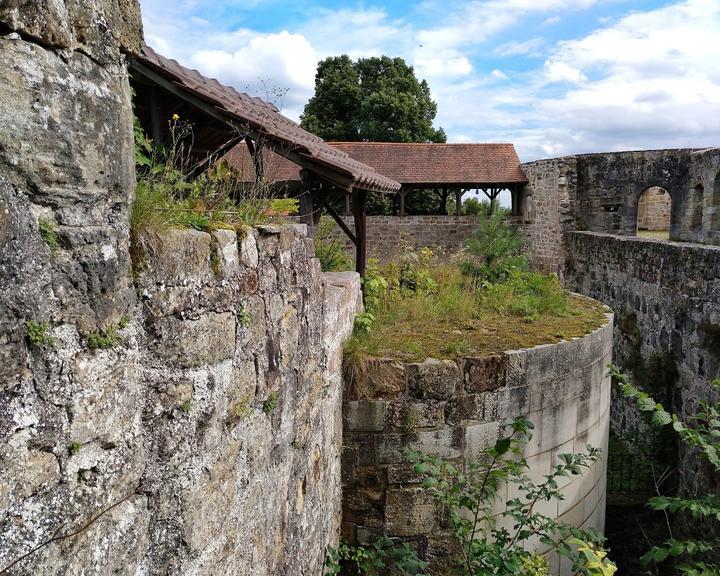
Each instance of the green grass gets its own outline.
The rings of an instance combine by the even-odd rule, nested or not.
[[[467,280],[454,266],[438,266],[428,270],[438,287],[433,291],[405,292],[394,287],[399,282],[389,274],[388,288],[379,298],[373,310],[375,319],[369,331],[357,331],[345,345],[346,361],[361,366],[370,357],[394,358],[410,362],[422,361],[427,358],[454,359],[470,356],[480,356],[512,349],[526,348],[584,335],[605,323],[604,306],[585,298],[569,296],[560,286],[556,278],[528,272],[514,274],[508,279],[492,285],[480,285]]]

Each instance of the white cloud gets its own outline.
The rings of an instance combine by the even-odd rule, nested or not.
[[[252,38],[245,44],[230,52],[222,50],[202,50],[192,55],[190,59],[191,64],[204,74],[216,78],[248,92],[270,100],[275,99],[274,91],[287,92],[283,102],[274,102],[282,105],[286,112],[297,118],[304,104],[313,92],[317,58],[315,50],[304,36],[284,31],[278,34],[259,35]]]
[[[561,82],[580,83],[586,81],[587,77],[578,69],[571,66],[565,62],[561,61],[555,61],[551,60],[546,62],[545,67],[545,75],[549,82]]]
[[[445,128],[451,141],[515,141],[523,160],[586,151],[679,146],[703,146],[720,144],[720,40],[720,0],[687,0],[649,11],[623,15],[617,11],[594,31],[582,37],[552,43],[547,26],[557,23],[567,12],[590,8],[601,0],[457,0],[450,6],[439,0],[428,0],[411,8],[433,24],[424,26],[412,24],[411,16],[397,20],[381,8],[328,10],[316,8],[308,11],[305,20],[289,32],[265,33],[237,26],[231,31],[218,31],[217,21],[193,8],[193,2],[181,1],[169,16],[161,0],[142,0],[148,41],[162,52],[242,90],[265,95],[257,79],[264,78],[268,87],[288,88],[284,111],[296,120],[313,90],[316,62],[326,56],[347,53],[353,58],[383,54],[402,56],[416,68],[419,77],[427,78],[439,107],[436,124]],[[526,29],[526,20],[538,22],[533,33],[546,35],[545,39],[514,33]],[[512,68],[501,57],[524,58],[524,66]],[[546,57],[537,64],[529,59],[542,51]],[[191,22],[193,14],[202,18]]]
[[[534,56],[539,55],[539,50],[546,41],[542,38],[534,38],[520,42],[510,42],[502,44],[493,49],[493,53],[502,56],[508,56],[527,55]]]

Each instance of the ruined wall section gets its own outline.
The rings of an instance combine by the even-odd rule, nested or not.
[[[551,272],[561,275],[564,262],[563,234],[576,228],[577,178],[577,161],[575,157],[566,157],[549,160],[544,160],[521,165],[528,180],[521,202],[522,225],[526,244],[531,255],[533,266],[546,272]]]
[[[665,389],[651,388],[651,393],[668,399],[670,405],[681,414],[693,413],[699,400],[708,400],[711,393],[710,381],[720,376],[720,247],[658,241],[585,232],[577,232],[567,236],[567,262],[565,279],[569,288],[604,302],[612,308],[616,315],[614,354],[617,363],[630,373],[642,376],[650,359],[670,358],[671,363],[656,362],[662,373],[648,377],[650,387],[666,382]],[[613,398],[612,425],[621,432],[638,430],[638,414],[620,398]],[[682,466],[683,484],[688,489],[704,481],[691,466]],[[668,373],[674,366],[677,370],[677,381],[668,381]]]
[[[407,448],[437,455],[462,466],[478,459],[482,451],[497,440],[503,420],[523,415],[535,424],[534,435],[525,450],[531,478],[540,481],[549,474],[560,453],[585,452],[588,443],[607,452],[611,385],[606,366],[612,361],[612,317],[609,313],[606,325],[581,338],[483,357],[441,361],[432,359],[411,364],[385,359],[370,360],[366,371],[348,383],[343,408],[344,427],[343,474],[343,536],[351,541],[367,542],[380,533],[407,540],[431,563],[430,572],[437,576],[454,573],[453,557],[454,543],[449,525],[438,503],[421,486],[422,478],[413,472],[402,451]],[[606,474],[606,463],[602,458],[584,473],[562,486],[563,500],[544,503],[537,510],[570,525],[604,530]],[[518,495],[513,487],[501,489],[496,505],[498,525],[513,529],[509,520],[500,516],[508,500]],[[551,574],[571,575],[571,566],[554,555],[550,556]]]

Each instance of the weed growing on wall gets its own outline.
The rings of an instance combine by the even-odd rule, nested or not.
[[[658,496],[650,498],[647,503],[648,508],[666,513],[668,536],[664,542],[655,544],[641,559],[643,564],[657,573],[661,570],[689,576],[714,576],[720,573],[720,565],[717,560],[720,546],[720,496],[707,487],[706,492],[685,494],[679,497]],[[684,420],[669,412],[652,397],[630,383],[628,377],[612,365],[611,373],[622,395],[632,401],[637,410],[641,412],[652,426],[660,428],[671,427],[690,452],[705,463],[716,477],[720,476],[720,402],[700,401],[696,412]],[[672,518],[681,515],[691,518],[690,534],[674,534]],[[710,384],[716,398],[720,394],[720,378]],[[662,494],[658,485],[658,494]]]
[[[193,133],[191,124],[174,115],[169,121],[170,140],[166,146],[158,146],[149,139],[136,119],[134,125],[136,160],[137,187],[131,211],[131,240],[134,263],[138,263],[142,253],[156,248],[163,233],[172,227],[188,228],[206,232],[219,229],[237,230],[283,217],[297,210],[297,200],[288,198],[273,198],[275,192],[269,178],[249,185],[241,181],[236,173],[224,162],[214,162],[197,175],[197,165],[193,160]]]
[[[277,391],[271,391],[266,399],[263,403],[262,409],[265,414],[270,415],[274,411],[278,404],[278,399],[279,399]]]
[[[421,361],[428,357],[439,358],[458,358],[532,346],[584,335],[606,322],[602,306],[585,299],[570,297],[560,284],[556,277],[529,271],[513,271],[505,278],[492,283],[463,275],[460,268],[429,250],[405,252],[397,261],[380,267],[375,260],[369,260],[364,281],[365,311],[356,318],[353,336],[346,343],[345,366],[351,372],[360,373],[368,357],[390,357],[410,361]],[[518,329],[518,318],[523,322],[522,329]]]
[[[50,324],[47,322],[40,322],[33,320],[28,320],[26,323],[27,337],[28,341],[32,344],[39,347],[43,347],[47,346],[51,348],[55,347],[56,343],[55,339],[50,334]]]
[[[575,573],[587,575],[614,573],[614,565],[606,558],[602,549],[603,538],[592,530],[584,530],[564,524],[537,512],[536,507],[539,503],[562,499],[559,483],[565,478],[580,475],[598,459],[599,451],[589,445],[585,454],[560,454],[558,463],[542,483],[535,484],[528,475],[528,466],[522,454],[525,446],[532,436],[533,424],[521,416],[508,424],[503,435],[491,446],[485,449],[478,460],[469,464],[467,471],[438,457],[411,450],[406,450],[406,456],[414,465],[414,472],[424,478],[422,486],[433,495],[447,512],[460,553],[456,560],[458,576],[548,574],[534,553],[527,549],[530,542],[536,540],[551,550],[572,560]],[[496,517],[494,506],[501,486],[512,484],[520,494],[506,502],[505,510]],[[497,526],[499,518],[509,519],[511,528]]]
[[[55,254],[59,246],[59,241],[57,231],[54,223],[51,219],[44,217],[40,217],[38,221],[38,226],[41,237],[49,247],[52,254]]]

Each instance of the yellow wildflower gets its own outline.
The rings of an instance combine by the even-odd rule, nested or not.
[[[172,115],[172,121],[178,121],[180,118],[178,114],[176,113]]]

